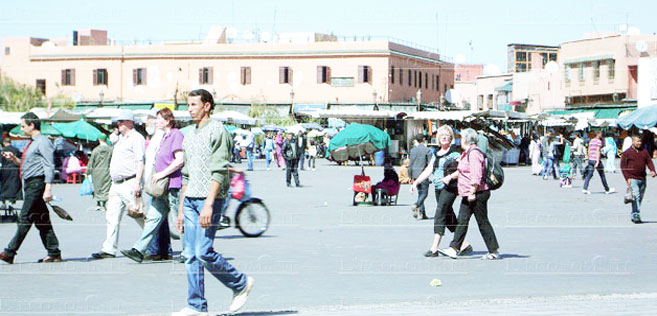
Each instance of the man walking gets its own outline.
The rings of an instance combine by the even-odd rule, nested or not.
[[[604,171],[604,166],[600,162],[602,146],[602,131],[597,131],[595,138],[590,140],[588,147],[589,150],[587,172],[582,192],[585,194],[592,194],[588,190],[589,182],[593,175],[594,170],[597,170],[600,177],[605,190],[605,193],[608,194],[615,192],[615,188],[610,189],[607,183]]]
[[[112,181],[106,206],[106,237],[100,252],[92,253],[91,257],[95,259],[114,258],[117,250],[118,243],[120,222],[125,210],[134,210],[139,207],[137,199],[141,194],[140,182],[142,178],[144,163],[145,140],[143,136],[134,129],[134,114],[130,110],[125,110],[117,117],[119,137],[114,145],[110,165],[110,174]],[[143,227],[143,218],[136,219],[139,225]]]
[[[571,149],[573,156],[573,163],[572,174],[575,175],[577,174],[577,170],[579,169],[581,176],[584,177],[584,168],[582,164],[586,151],[583,140],[580,136],[579,132],[575,133],[575,138],[573,142],[573,146]]]
[[[99,145],[95,147],[91,153],[91,157],[87,166],[86,174],[91,177],[93,186],[93,199],[96,200],[97,204],[96,210],[105,211],[108,198],[108,193],[112,183],[111,177],[109,173],[110,162],[112,155],[112,147],[107,144],[107,136],[103,134],[98,138]]]
[[[654,165],[648,152],[646,149],[642,148],[642,138],[638,135],[632,135],[632,146],[624,152],[621,157],[621,169],[628,186],[631,190],[633,195],[631,221],[636,224],[642,223],[640,216],[640,206],[647,186],[646,175],[645,171],[646,167],[651,171],[651,175],[653,178],[657,176]]]
[[[431,159],[431,152],[426,145],[426,140],[425,136],[420,134],[417,138],[418,145],[413,148],[410,153],[410,158],[409,171],[412,181],[418,178]],[[417,219],[428,219],[425,210],[424,202],[428,195],[428,191],[430,184],[429,179],[425,179],[423,182],[417,185],[418,191],[418,198],[416,203],[412,205],[413,217]]]
[[[47,256],[37,262],[58,262],[62,260],[58,241],[51,223],[46,203],[52,200],[52,184],[54,176],[54,147],[51,141],[40,132],[40,120],[34,113],[28,112],[21,117],[21,131],[32,139],[26,145],[21,160],[11,151],[2,152],[4,158],[20,166],[20,176],[23,181],[24,197],[23,205],[18,217],[18,226],[15,234],[5,250],[0,255],[0,260],[13,264],[14,258],[33,223],[40,232],[41,240],[47,251]]]
[[[284,143],[281,150],[287,166],[286,175],[286,182],[288,187],[291,187],[291,179],[293,175],[294,180],[297,187],[301,186],[299,179],[298,170],[298,164],[301,153],[293,132],[287,132],[287,138]]]
[[[306,145],[307,139],[305,138],[305,134],[302,130],[298,132],[297,143],[298,148],[297,150],[299,154],[299,166],[300,170],[305,170],[304,163],[305,163],[305,159]]]
[[[184,165],[182,172],[182,186],[180,194],[181,201],[177,221],[177,230],[184,234],[184,254],[188,285],[187,307],[171,315],[176,316],[186,316],[207,315],[207,302],[204,291],[204,268],[234,293],[229,312],[234,313],[243,307],[254,284],[254,279],[245,275],[236,269],[218,253],[213,248],[214,237],[221,217],[221,209],[226,201],[230,180],[228,168],[231,152],[232,143],[230,135],[222,123],[210,119],[210,114],[214,108],[214,101],[211,93],[203,89],[191,91],[188,97],[188,110],[195,124],[183,140]]]

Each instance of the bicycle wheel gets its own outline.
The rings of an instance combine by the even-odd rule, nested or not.
[[[262,201],[258,199],[251,199],[240,204],[235,216],[235,222],[236,226],[245,237],[257,237],[263,234],[268,228],[270,221],[270,214],[268,209]]]

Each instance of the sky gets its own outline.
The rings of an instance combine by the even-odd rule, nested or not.
[[[583,38],[584,34],[597,31],[618,31],[621,25],[638,28],[643,35],[657,32],[656,12],[657,1],[617,0],[571,0],[525,1],[503,0],[469,1],[418,0],[410,1],[335,0],[329,1],[290,0],[228,0],[218,1],[172,0],[150,1],[26,0],[17,1],[1,0],[0,5],[0,37],[29,36],[46,38],[71,36],[74,29],[105,29],[111,39],[124,44],[170,41],[201,40],[212,26],[225,26],[236,30],[239,36],[256,31],[261,33],[308,32],[324,33],[350,37],[358,36],[387,37],[416,44],[423,48],[435,50],[452,61],[490,65],[496,65],[501,69],[506,69],[506,44],[521,43],[552,45]]]

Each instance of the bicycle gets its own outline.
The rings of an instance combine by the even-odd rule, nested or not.
[[[258,237],[265,233],[269,226],[271,218],[269,210],[263,201],[259,198],[251,196],[250,186],[243,172],[235,169],[231,169],[231,173],[235,173],[235,177],[241,176],[243,180],[243,191],[236,188],[236,181],[232,179],[230,188],[222,213],[222,217],[219,229],[225,229],[231,227],[231,220],[226,211],[231,200],[237,200],[241,203],[237,207],[234,217],[235,223],[235,227],[246,237]]]

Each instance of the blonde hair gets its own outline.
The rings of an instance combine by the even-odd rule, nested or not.
[[[449,125],[442,125],[438,128],[437,133],[437,135],[438,139],[441,135],[446,134],[448,134],[450,137],[452,141],[456,138],[452,129]]]

